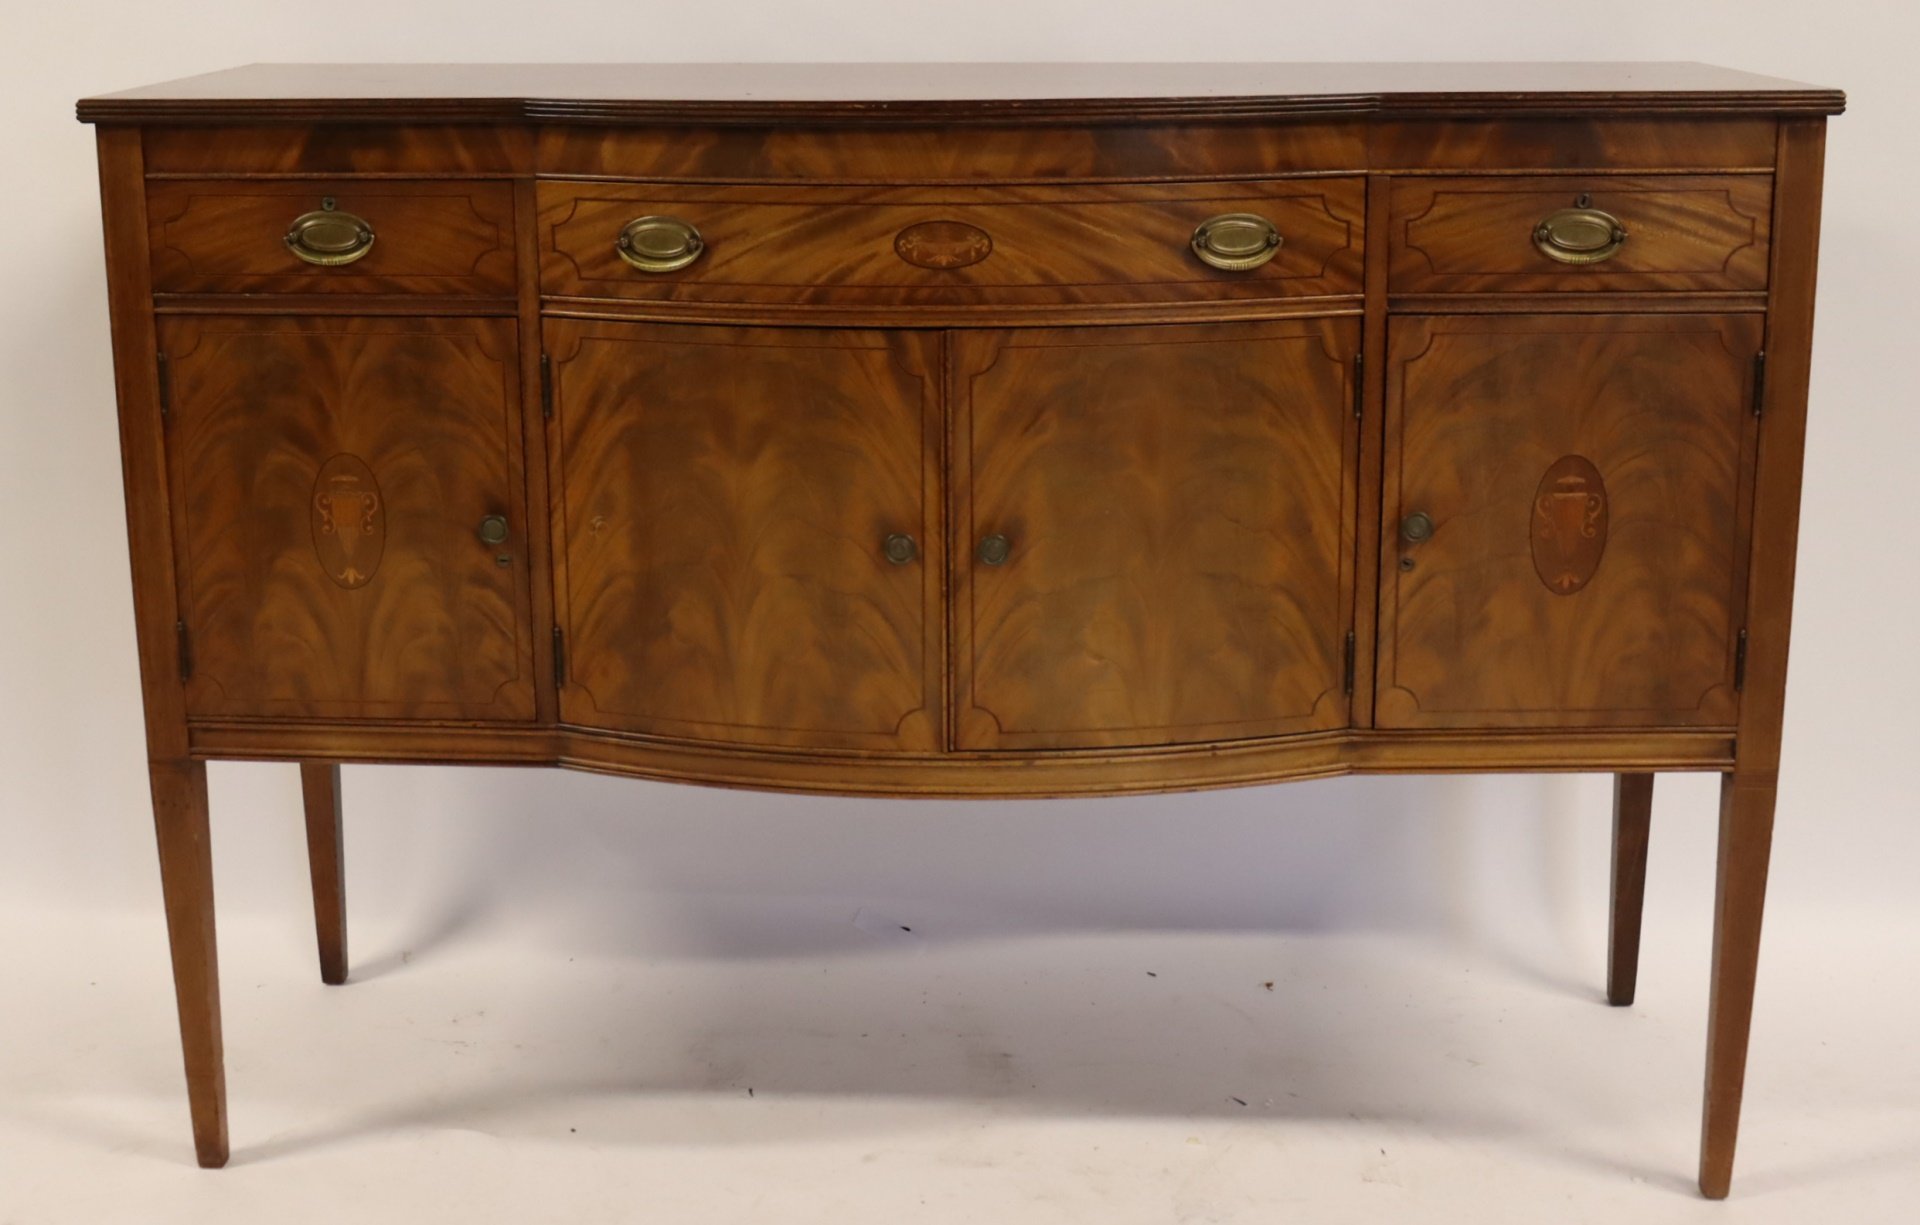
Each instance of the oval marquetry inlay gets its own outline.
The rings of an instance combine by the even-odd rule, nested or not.
[[[936,270],[950,270],[970,266],[986,259],[993,249],[992,239],[985,231],[965,223],[947,220],[936,220],[914,224],[900,231],[895,238],[894,249],[901,259],[918,267]]]
[[[339,453],[324,463],[315,481],[311,503],[311,523],[314,548],[322,568],[337,585],[350,589],[366,586],[376,572],[384,552],[386,529],[382,495],[373,472],[358,456]]]
[[[1571,595],[1585,587],[1597,571],[1608,539],[1609,503],[1602,475],[1591,461],[1580,455],[1566,455],[1554,462],[1544,473],[1535,494],[1530,532],[1532,557],[1540,579],[1554,594]]]

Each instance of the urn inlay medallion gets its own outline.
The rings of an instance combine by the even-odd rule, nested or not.
[[[384,553],[386,530],[383,501],[374,473],[358,456],[342,453],[329,458],[316,477],[311,504],[312,537],[317,558],[328,576],[340,587],[353,589],[365,586],[374,577]]]
[[[1609,526],[1609,500],[1602,475],[1591,461],[1580,455],[1564,455],[1546,470],[1535,494],[1530,535],[1533,561],[1541,581],[1556,595],[1572,595],[1585,587],[1596,573],[1606,546]]]

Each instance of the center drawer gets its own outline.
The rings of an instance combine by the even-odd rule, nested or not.
[[[873,306],[1118,304],[1359,294],[1361,290],[1364,184],[1358,176],[1241,182],[915,188],[649,185],[549,180],[538,185],[542,291],[564,297],[716,303]]]

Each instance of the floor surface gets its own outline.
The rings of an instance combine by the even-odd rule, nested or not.
[[[820,902],[766,903],[739,922],[763,927],[772,954],[714,959],[622,953],[617,935],[581,951],[522,933],[357,929],[353,981],[340,989],[320,985],[302,928],[242,915],[221,930],[234,1159],[222,1173],[193,1167],[159,918],[10,913],[4,930],[61,934],[14,945],[0,1025],[0,1223],[329,1222],[856,1222],[1316,1222],[1908,1222],[1920,1197],[1920,1045],[1911,1041],[1920,931],[1874,931],[1875,975],[1836,958],[1859,937],[1800,923],[1769,933],[1734,1199],[1709,1205],[1692,1188],[1704,1019],[1704,949],[1650,934],[1638,1006],[1615,1010],[1600,1002],[1599,958],[1562,966],[1404,934],[1143,932],[967,937]]]

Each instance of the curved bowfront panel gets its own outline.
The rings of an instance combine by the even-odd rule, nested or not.
[[[155,591],[192,754],[539,762],[742,786],[905,794],[1075,794],[1209,786],[1377,769],[1724,768],[1733,760],[1746,668],[1764,337],[1772,287],[1782,115],[1745,112],[1711,89],[1691,102],[1633,94],[1611,118],[1548,119],[1573,98],[1541,94],[1539,116],[1448,115],[1410,99],[1235,123],[1144,108],[1127,123],[802,124],[702,110],[606,125],[436,124],[412,114],[354,125],[247,127],[248,109],[206,98],[189,126],[156,102],[141,134],[144,255],[164,440],[168,574]]]

